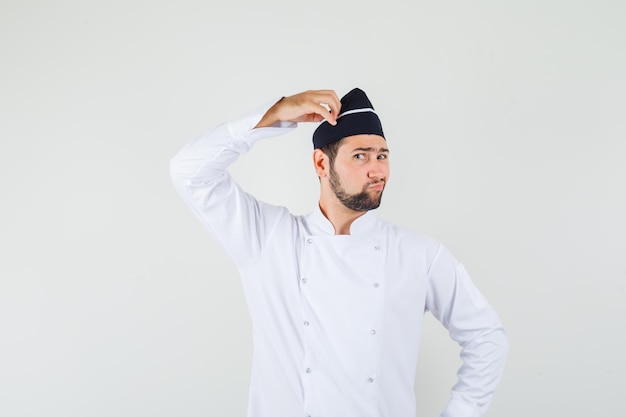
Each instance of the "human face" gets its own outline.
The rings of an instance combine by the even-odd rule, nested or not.
[[[334,161],[329,170],[329,184],[336,197],[348,209],[361,212],[378,208],[381,202],[383,192],[389,175],[388,151],[385,139],[377,135],[356,135],[345,138],[340,146]]]

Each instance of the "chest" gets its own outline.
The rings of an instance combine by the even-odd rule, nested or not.
[[[376,315],[395,316],[399,318],[418,315],[423,312],[427,285],[424,261],[418,252],[409,247],[380,238],[344,235],[340,236],[303,236],[298,261],[299,289],[302,296],[314,311],[330,320],[340,320],[344,317],[348,320]]]

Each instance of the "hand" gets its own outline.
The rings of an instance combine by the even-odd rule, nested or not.
[[[319,122],[323,120],[327,121],[332,125],[336,125],[336,119],[341,107],[340,101],[334,90],[309,90],[292,96],[284,97],[271,107],[254,128],[267,127],[279,121],[288,121],[297,123],[302,122]]]

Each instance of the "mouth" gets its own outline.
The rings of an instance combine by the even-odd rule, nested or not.
[[[384,181],[380,181],[369,185],[368,188],[371,189],[380,191],[384,189],[385,185]]]

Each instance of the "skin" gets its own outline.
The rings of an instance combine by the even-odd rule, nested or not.
[[[320,180],[320,196],[319,205],[322,212],[332,224],[336,234],[350,234],[350,227],[353,221],[371,209],[377,208],[389,176],[388,148],[385,139],[377,135],[356,135],[345,138],[338,151],[332,168],[328,157],[320,148],[313,151],[313,166]],[[279,121],[304,122],[319,122],[325,119],[334,126],[341,107],[339,98],[333,90],[310,90],[291,96],[282,98],[267,111],[255,128],[267,127]],[[330,107],[329,112],[323,103]]]

